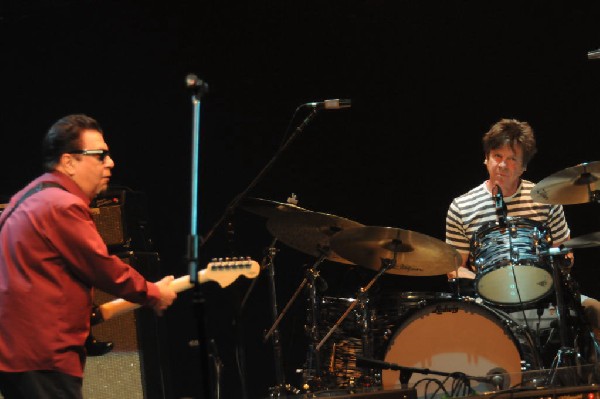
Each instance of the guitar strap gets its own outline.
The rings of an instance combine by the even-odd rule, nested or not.
[[[20,205],[29,197],[34,194],[47,188],[54,187],[60,188],[66,191],[64,187],[57,183],[51,182],[43,182],[38,184],[25,193],[17,202],[0,224],[0,231],[4,225],[6,221],[18,207]]]

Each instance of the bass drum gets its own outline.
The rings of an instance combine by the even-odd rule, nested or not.
[[[410,312],[396,330],[384,355],[385,362],[392,363],[402,367],[429,369],[429,374],[413,372],[407,386],[416,388],[418,397],[430,397],[433,391],[437,390],[438,384],[428,384],[422,379],[434,379],[442,383],[451,397],[455,380],[433,372],[450,373],[458,372],[473,377],[486,377],[500,373],[502,378],[494,380],[496,385],[471,379],[470,386],[478,393],[508,388],[522,383],[521,371],[537,369],[540,365],[539,356],[530,335],[505,313],[474,302],[455,300],[441,300]],[[382,370],[382,383],[384,388],[399,387],[400,372],[395,370]],[[437,392],[442,394],[443,390]]]

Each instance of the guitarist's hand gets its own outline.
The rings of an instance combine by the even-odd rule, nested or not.
[[[160,299],[153,308],[157,315],[162,316],[164,310],[166,310],[173,302],[177,296],[176,292],[170,287],[171,281],[172,283],[175,277],[171,275],[163,278],[159,281],[155,283],[159,289],[161,297]]]

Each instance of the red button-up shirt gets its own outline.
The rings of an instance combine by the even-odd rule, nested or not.
[[[96,228],[90,213],[89,200],[78,186],[67,176],[58,171],[40,176],[13,197],[0,218],[6,220],[0,232],[0,371],[15,372],[35,370],[53,370],[82,377],[85,359],[84,344],[89,331],[94,287],[126,300],[150,306],[160,299],[159,291],[155,284],[148,282],[134,269],[115,256],[109,255],[107,248]],[[64,188],[50,187],[33,194],[22,202],[11,215],[11,208],[28,190],[42,182],[52,182],[60,184]]]

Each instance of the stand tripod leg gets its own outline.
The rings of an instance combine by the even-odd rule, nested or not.
[[[321,323],[319,309],[320,311],[319,300],[317,293],[316,280],[319,275],[315,266],[307,270],[307,276],[304,280],[308,282],[309,296],[309,302],[310,304],[307,330],[309,337],[309,344],[307,354],[307,360],[305,366],[304,383],[303,389],[309,392],[313,392],[324,389],[325,384],[324,379],[325,373],[323,368],[320,348],[316,348],[319,338],[319,327]],[[317,264],[323,260],[322,259],[317,262]]]
[[[562,273],[559,269],[559,265],[555,264],[553,256],[549,256],[550,266],[553,272],[554,286],[556,294],[556,307],[557,311],[560,340],[560,347],[553,361],[548,381],[550,386],[556,385],[556,381],[560,370],[566,370],[561,375],[563,384],[575,385],[577,378],[571,374],[576,363],[576,354],[573,346],[568,346],[573,344],[573,338],[567,320],[569,315],[565,300],[564,282]]]
[[[279,331],[277,327],[304,287],[308,284],[311,291],[312,316],[313,320],[312,333],[316,335],[317,327],[317,315],[316,294],[315,281],[318,276],[317,267],[325,258],[324,256],[318,259],[313,268],[308,270],[307,275],[297,289],[286,305],[282,312],[278,315],[276,299],[276,293],[274,273],[274,257],[276,253],[274,246],[276,239],[269,249],[269,260],[268,265],[271,288],[272,311],[274,323],[265,336],[265,341],[271,338],[273,343],[275,359],[277,384],[275,387],[270,388],[270,397],[280,397],[286,393],[290,393],[299,394],[300,390],[286,383],[284,377],[281,346],[279,339]],[[315,376],[320,378],[320,360],[318,351],[313,350],[311,344],[311,351],[309,354],[310,361],[315,367]]]
[[[583,383],[590,383],[590,379],[598,381],[597,363],[599,351],[599,346],[592,329],[586,317],[581,301],[581,296],[575,282],[570,277],[569,273],[563,273],[553,261],[553,257],[550,257],[554,280],[557,300],[558,329],[559,329],[561,345],[552,364],[548,383],[555,386],[560,379],[560,385],[579,385]],[[575,320],[568,323],[567,321],[571,316],[566,300],[570,301],[571,307],[575,314]]]

